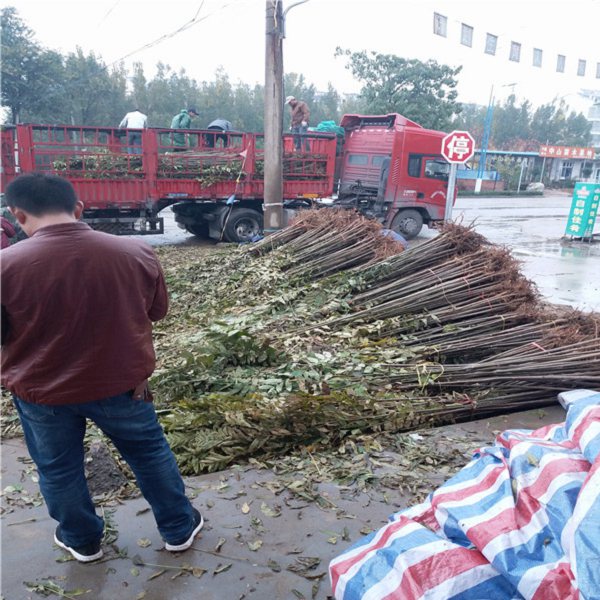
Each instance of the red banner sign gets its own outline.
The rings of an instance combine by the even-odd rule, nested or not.
[[[585,159],[594,159],[594,148],[576,147],[571,147],[548,145],[541,145],[539,152],[540,157],[557,157],[562,158]]]

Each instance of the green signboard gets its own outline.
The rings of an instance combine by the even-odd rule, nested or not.
[[[572,203],[565,234],[574,237],[592,237],[595,222],[600,202],[600,184],[596,183],[576,183],[573,195]]]

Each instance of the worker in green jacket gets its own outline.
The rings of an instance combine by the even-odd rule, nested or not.
[[[198,116],[196,109],[190,106],[189,108],[181,110],[178,114],[174,116],[171,122],[171,129],[187,129],[191,128],[192,118]],[[185,134],[179,132],[173,134],[173,145],[182,147],[186,145]]]

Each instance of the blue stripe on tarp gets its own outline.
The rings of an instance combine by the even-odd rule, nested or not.
[[[456,594],[440,600],[522,600],[522,596],[512,584],[499,574],[498,576],[489,579],[479,584],[462,591]]]

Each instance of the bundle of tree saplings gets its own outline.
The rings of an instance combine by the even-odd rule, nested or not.
[[[347,437],[385,434],[554,403],[557,391],[600,384],[599,316],[549,308],[539,301],[533,285],[523,278],[509,253],[490,245],[470,228],[451,225],[433,239],[406,251],[386,236],[381,226],[352,212],[324,209],[302,212],[289,227],[253,245],[237,248],[166,248],[159,250],[167,275],[172,304],[169,317],[155,328],[159,365],[153,381],[161,419],[185,473],[220,469],[240,460],[278,456],[305,447],[334,448]]]

